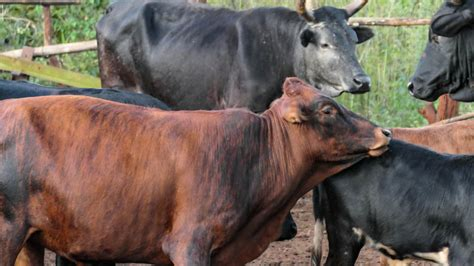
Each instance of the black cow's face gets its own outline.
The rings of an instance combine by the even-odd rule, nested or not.
[[[474,47],[472,43],[474,40],[474,29],[473,25],[467,25],[460,30],[454,37],[445,37],[436,35],[430,30],[428,43],[421,57],[414,75],[409,83],[408,88],[411,95],[422,100],[433,101],[437,100],[442,94],[448,94],[454,100],[471,102],[474,101]]]
[[[331,7],[324,7],[313,11],[313,15],[315,19],[315,23],[309,23],[300,33],[300,43],[302,51],[302,57],[303,71],[302,76],[314,86],[318,88],[328,95],[334,97],[338,96],[344,92],[355,93],[364,93],[369,91],[371,80],[364,72],[356,57],[356,45],[364,42],[373,37],[373,33],[370,29],[362,27],[350,27],[347,23],[347,14],[344,10]]]

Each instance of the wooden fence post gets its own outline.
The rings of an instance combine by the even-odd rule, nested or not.
[[[21,51],[20,59],[21,58],[25,60],[30,61],[32,61],[33,60],[34,50],[33,48],[25,46]],[[12,80],[28,80],[29,76],[22,73],[18,73],[12,72]]]
[[[447,95],[442,95],[439,99],[438,110],[436,110],[433,103],[427,103],[423,108],[419,110],[419,113],[427,120],[429,124],[431,124],[447,119],[457,116],[459,113],[459,102],[453,100]]]
[[[44,5],[43,6],[43,13],[44,39],[44,46],[48,46],[52,44],[53,29],[51,11],[51,6],[46,4]],[[56,56],[51,56],[50,58],[49,56],[49,61],[50,65],[57,67],[60,67],[60,63]]]

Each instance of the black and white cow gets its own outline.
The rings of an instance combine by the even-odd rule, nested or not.
[[[347,170],[329,178],[313,191],[314,212],[316,220],[315,245],[312,263],[318,265],[321,257],[322,224],[325,220],[329,243],[329,252],[326,265],[354,265],[361,249],[365,244],[396,260],[422,259],[444,265],[474,265],[474,156],[464,155],[444,155],[410,144],[396,140],[392,140],[389,151],[380,157],[371,159],[366,159]]]

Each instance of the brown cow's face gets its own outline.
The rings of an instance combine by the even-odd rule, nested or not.
[[[285,81],[284,88],[284,95],[280,104],[282,108],[282,115],[285,120],[304,130],[305,143],[320,160],[329,161],[334,161],[349,160],[356,157],[373,156],[378,156],[387,150],[387,146],[390,140],[390,131],[380,128],[369,121],[348,110],[330,98],[325,96],[309,85],[296,78],[289,78]]]

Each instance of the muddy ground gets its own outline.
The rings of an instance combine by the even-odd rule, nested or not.
[[[274,266],[279,265],[310,265],[311,244],[312,244],[314,220],[312,214],[312,209],[311,194],[309,193],[299,200],[292,210],[293,217],[297,223],[298,229],[298,234],[293,240],[272,243],[270,247],[256,260],[248,265],[270,265]],[[377,252],[366,249],[365,248],[361,253],[357,262],[356,265],[379,265],[379,256]],[[53,266],[54,259],[50,252],[46,257],[46,266]],[[324,242],[324,254],[327,255],[327,239]],[[419,265],[428,266],[428,263],[415,263],[411,265]]]

